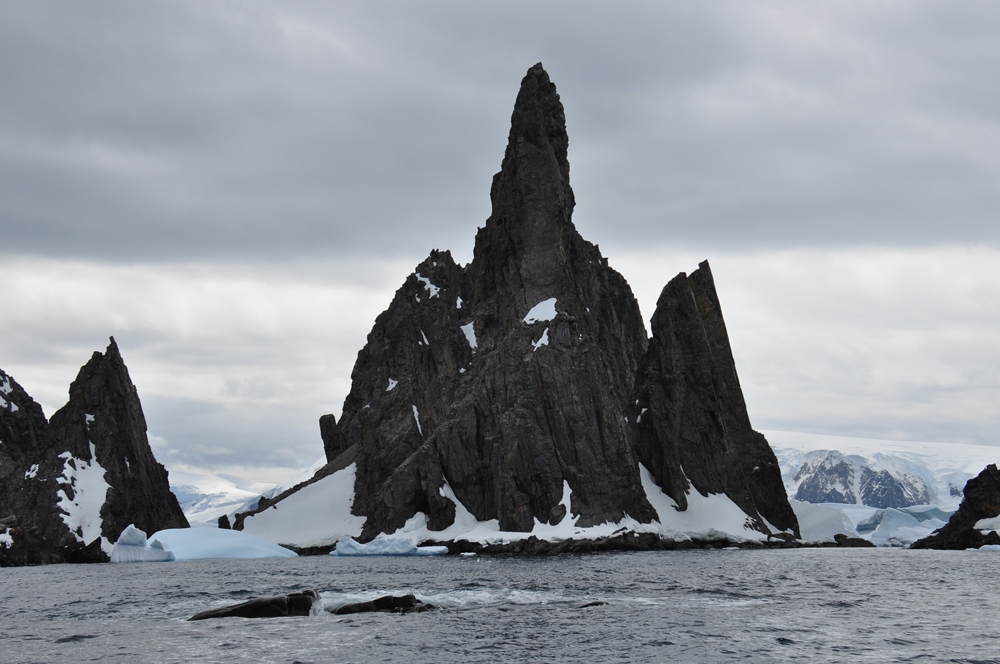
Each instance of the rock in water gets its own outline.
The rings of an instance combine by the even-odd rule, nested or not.
[[[986,525],[979,522],[987,520],[1000,522],[1000,479],[1000,471],[995,464],[990,464],[976,477],[969,480],[964,488],[962,501],[958,509],[951,517],[947,524],[929,536],[911,544],[912,549],[936,549],[961,550],[989,545],[1000,545],[1000,536],[997,532],[1000,523]]]
[[[169,490],[166,470],[155,460],[149,445],[140,401],[113,338],[105,353],[95,353],[71,385],[69,402],[46,422],[42,409],[9,377],[0,370],[0,392],[6,407],[0,407],[0,517],[10,522],[6,535],[11,540],[8,546],[0,533],[0,564],[42,564],[52,562],[106,562],[111,543],[131,523],[148,532],[188,525],[175,496]]]
[[[331,415],[321,419],[321,434],[330,464],[350,451],[358,459],[353,513],[367,517],[361,540],[397,530],[418,511],[428,515],[430,529],[443,529],[453,523],[457,509],[446,487],[479,521],[497,519],[502,530],[529,532],[536,522],[555,524],[567,516],[564,492],[570,490],[570,509],[579,527],[618,521],[628,516],[645,523],[658,518],[642,487],[640,462],[683,511],[689,491],[727,494],[746,514],[751,526],[767,534],[772,527],[797,533],[797,522],[787,499],[776,460],[765,439],[750,426],[711,272],[706,262],[690,276],[680,274],[665,287],[653,319],[653,339],[648,341],[636,299],[622,276],[610,267],[598,248],[581,237],[572,222],[574,196],[570,184],[564,111],[554,85],[540,64],[527,71],[515,103],[506,153],[491,188],[492,213],[476,236],[473,262],[459,267],[448,252],[433,251],[397,291],[389,308],[379,316],[356,362],[339,424]]]
[[[259,618],[306,616],[310,615],[314,603],[319,599],[319,594],[314,590],[309,589],[284,595],[253,599],[242,603],[201,612],[188,619],[190,621],[230,617]]]

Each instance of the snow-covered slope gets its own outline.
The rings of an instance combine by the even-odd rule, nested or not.
[[[201,473],[174,469],[170,470],[171,491],[175,494],[189,522],[193,525],[216,525],[220,516],[227,515],[232,521],[236,513],[255,508],[261,496],[271,498],[292,487],[314,476],[316,472],[326,461],[322,458],[307,468],[297,473],[278,485],[256,482],[232,475]]]

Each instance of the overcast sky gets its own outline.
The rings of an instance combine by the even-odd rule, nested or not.
[[[0,362],[50,414],[64,403],[78,368],[114,334],[142,400],[155,453],[172,470],[204,469],[272,482],[322,456],[317,418],[341,410],[354,360],[375,318],[414,267],[434,248],[450,249],[461,263],[471,259],[473,236],[489,214],[489,187],[503,155],[513,101],[526,68],[543,61],[566,106],[577,226],[633,285],[648,321],[661,286],[707,257],[712,263],[752,421],[757,428],[879,438],[1000,444],[1000,188],[1000,4],[993,2],[435,2],[202,0],[53,2],[0,0]]]

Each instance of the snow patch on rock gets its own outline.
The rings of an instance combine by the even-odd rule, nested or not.
[[[531,308],[523,320],[526,324],[532,324],[538,322],[547,322],[552,320],[557,314],[556,310],[557,298],[550,298],[540,302]]]

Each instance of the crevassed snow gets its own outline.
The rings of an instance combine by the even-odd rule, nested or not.
[[[102,536],[102,521],[100,512],[105,502],[110,485],[104,480],[105,470],[97,463],[95,443],[90,442],[91,461],[87,462],[73,457],[69,452],[65,452],[58,457],[64,459],[64,470],[59,480],[60,487],[57,491],[58,507],[64,512],[61,516],[67,527],[80,542],[89,544],[100,537],[102,549],[110,554],[112,544]],[[73,499],[69,498],[69,493],[64,489],[65,484],[72,488]]]
[[[31,479],[36,477],[39,469],[39,464],[34,464],[25,472],[24,479]]]
[[[388,377],[388,384],[386,390],[386,392],[391,391],[398,385],[398,381],[395,380],[390,377],[389,379]]]
[[[334,549],[329,555],[334,556],[424,556],[445,555],[449,552],[447,546],[419,546],[411,540],[401,539],[377,538],[366,544],[360,543],[349,537],[339,541]]]
[[[549,329],[548,327],[544,330],[540,339],[532,344],[533,346],[533,352],[538,350],[542,346],[549,345],[548,333]]]
[[[159,546],[171,552],[177,561],[212,559],[244,559],[298,557],[295,552],[262,538],[244,532],[226,529],[202,528],[178,528],[158,531],[149,537],[149,547]]]
[[[419,273],[415,273],[416,279],[423,284],[429,295],[429,298],[437,297],[440,290],[440,288],[431,283],[430,279],[423,276]]]
[[[557,314],[556,310],[557,298],[550,298],[540,302],[531,308],[523,320],[526,323],[531,324],[537,322],[544,322],[551,321]]]
[[[460,326],[471,348],[474,350],[478,347],[474,326],[474,322],[470,322],[470,323]]]
[[[357,464],[352,465],[307,486],[263,512],[247,517],[244,522],[244,532],[254,535],[275,543],[306,547],[332,545],[342,538],[360,536],[366,518],[353,515],[351,511],[354,500],[354,489]]]
[[[418,432],[423,436],[421,423],[420,421],[418,409],[416,405],[411,404],[414,418],[416,422],[418,428]]]

